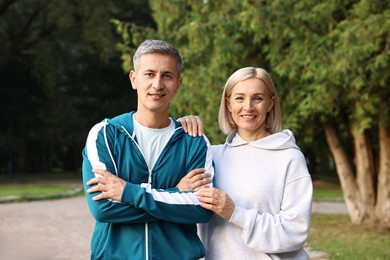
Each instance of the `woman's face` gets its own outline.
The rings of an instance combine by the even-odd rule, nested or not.
[[[231,95],[226,101],[227,103],[227,107],[231,114],[234,121],[237,126],[237,130],[239,135],[246,140],[256,140],[265,136],[266,135],[265,122],[268,112],[272,110],[274,103],[274,97],[271,97],[267,88],[262,80],[255,78],[251,78],[240,82],[233,87]]]

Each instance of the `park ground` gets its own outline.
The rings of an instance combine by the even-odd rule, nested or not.
[[[93,230],[94,220],[90,214],[88,208],[87,203],[83,195],[79,195],[70,198],[56,199],[11,203],[0,203],[0,245],[1,259],[16,260],[26,259],[31,260],[66,260],[68,259],[79,260],[89,259],[90,249],[89,244]],[[329,214],[347,214],[346,208],[343,202],[315,202],[313,205],[313,212]],[[326,259],[326,255],[322,252],[307,248],[309,252],[311,259]],[[75,181],[66,181],[70,184],[79,184],[82,189],[81,182]]]

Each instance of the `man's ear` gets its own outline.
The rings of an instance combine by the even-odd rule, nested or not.
[[[136,72],[133,70],[131,70],[129,74],[129,78],[133,89],[136,90],[137,88],[135,82],[136,76]]]
[[[182,85],[183,79],[181,76],[178,78],[178,86],[176,88],[175,93],[176,95],[179,91]]]

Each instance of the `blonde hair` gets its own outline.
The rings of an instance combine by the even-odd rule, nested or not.
[[[274,105],[270,112],[268,112],[265,122],[266,129],[272,133],[280,132],[282,129],[282,117],[281,110],[277,93],[276,89],[270,76],[267,71],[261,68],[249,67],[244,67],[234,72],[228,79],[224,87],[221,99],[218,119],[220,128],[223,133],[227,135],[237,130],[237,126],[234,122],[230,112],[227,107],[226,101],[231,95],[232,91],[236,84],[247,79],[256,78],[263,81],[271,97],[274,97]]]

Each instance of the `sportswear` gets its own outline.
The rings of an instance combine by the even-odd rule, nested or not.
[[[227,221],[215,214],[209,224],[199,224],[201,238],[206,248],[205,260],[222,259],[309,259],[303,247],[309,233],[311,212],[312,184],[311,177],[308,171],[305,159],[295,142],[295,138],[290,130],[284,130],[255,141],[245,141],[235,132],[228,136],[225,144],[212,146],[213,156],[216,173],[214,179],[216,187],[228,193],[235,203],[235,208],[231,218]]]
[[[207,172],[213,174],[211,151],[209,142],[205,136],[195,138],[186,134],[178,122],[174,119],[175,129],[152,169],[148,168],[142,153],[138,146],[132,119],[134,112],[130,112],[96,124],[89,132],[85,148],[83,152],[83,178],[85,190],[89,188],[86,182],[95,177],[92,168],[106,169],[127,181],[122,197],[121,202],[106,200],[93,201],[92,197],[96,195],[85,192],[89,208],[96,222],[91,244],[91,259],[188,259],[198,259],[204,256],[204,248],[197,234],[196,223],[205,223],[211,219],[212,212],[201,208],[194,192],[181,192],[175,187],[181,179],[190,171],[197,168],[205,168]]]

